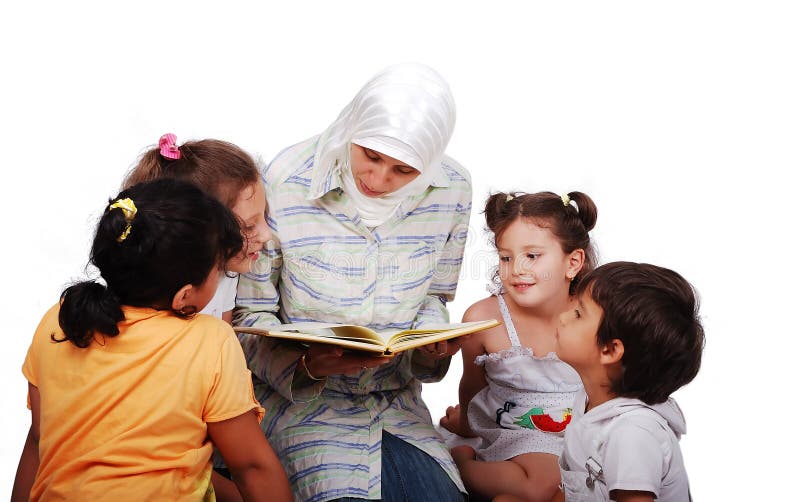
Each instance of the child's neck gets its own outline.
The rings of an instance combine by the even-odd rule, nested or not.
[[[619,396],[611,390],[611,383],[609,379],[601,375],[588,375],[582,374],[581,378],[587,397],[585,412],[603,404]]]
[[[564,301],[562,306],[550,301],[547,305],[538,305],[534,307],[522,307],[516,304],[510,295],[504,295],[510,313],[520,342],[523,346],[531,349],[536,355],[541,356],[556,351],[556,335],[560,314],[568,308],[568,301]]]

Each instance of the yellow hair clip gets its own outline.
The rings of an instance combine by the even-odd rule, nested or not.
[[[120,236],[117,238],[117,242],[123,242],[131,232],[131,224],[137,212],[137,209],[133,201],[129,197],[124,199],[119,199],[109,206],[109,211],[117,208],[122,210],[127,226]]]
[[[568,194],[566,193],[565,193],[561,195],[561,198],[564,206],[566,207],[570,205],[571,201],[571,200]]]

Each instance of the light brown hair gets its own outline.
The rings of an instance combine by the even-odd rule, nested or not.
[[[139,183],[166,177],[191,182],[204,191],[214,196],[229,208],[233,207],[243,189],[259,181],[259,172],[252,157],[234,144],[225,141],[210,139],[195,141],[187,141],[178,147],[181,154],[181,159],[169,159],[161,155],[158,147],[151,148],[142,155],[137,164],[128,174],[123,183],[123,190]]]

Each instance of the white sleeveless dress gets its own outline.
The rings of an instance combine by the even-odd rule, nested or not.
[[[486,461],[503,461],[525,453],[539,452],[560,455],[563,448],[564,429],[571,419],[575,397],[582,384],[576,371],[558,358],[554,352],[540,357],[535,356],[531,348],[522,347],[501,291],[496,294],[506,330],[512,346],[504,351],[477,356],[475,363],[484,366],[488,385],[472,398],[468,407],[469,425],[481,440],[476,450],[479,459]]]

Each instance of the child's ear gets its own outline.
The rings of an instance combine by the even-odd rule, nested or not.
[[[615,364],[620,362],[624,353],[624,345],[620,339],[612,339],[611,341],[601,347],[600,360],[602,364],[609,365]]]
[[[192,300],[194,296],[195,291],[195,287],[190,284],[186,284],[186,285],[179,289],[177,293],[174,295],[172,303],[172,310],[174,311],[181,312],[183,309],[192,304]]]
[[[582,249],[576,249],[569,254],[568,257],[567,275],[566,278],[571,281],[579,273],[582,268],[585,261],[585,251]]]

